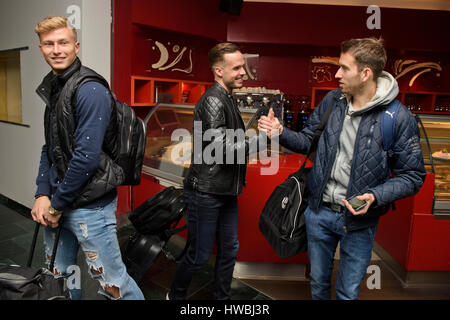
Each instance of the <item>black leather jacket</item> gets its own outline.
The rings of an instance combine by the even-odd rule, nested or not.
[[[219,84],[219,83],[215,82],[200,98],[194,110],[194,144],[190,167],[184,182],[184,186],[207,193],[226,195],[237,195],[241,193],[245,182],[248,154],[250,142],[245,137],[245,127],[241,115],[230,94]],[[235,138],[232,134],[238,132],[239,137]]]

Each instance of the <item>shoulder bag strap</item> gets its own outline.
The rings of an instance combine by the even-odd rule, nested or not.
[[[305,159],[303,162],[302,166],[300,168],[296,173],[296,174],[300,174],[304,169],[307,161],[310,157],[316,150],[319,139],[327,122],[333,108],[334,102],[334,97],[332,97],[328,107],[324,115],[322,116],[321,121],[319,125],[316,129],[313,136],[311,144]]]

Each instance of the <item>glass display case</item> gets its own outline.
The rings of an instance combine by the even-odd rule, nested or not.
[[[423,129],[421,127],[421,144],[427,172],[434,172],[435,176],[435,189],[434,193],[435,199],[433,214],[450,214],[450,116],[440,115],[427,115],[421,114],[420,118],[424,126],[426,135],[428,139],[429,144],[425,138]]]
[[[147,131],[147,144],[144,159],[143,172],[174,185],[181,186],[190,164],[191,158],[193,127],[193,115],[194,105],[159,103],[150,111],[145,120]],[[434,214],[450,214],[450,116],[421,114],[420,118],[424,126],[428,139],[428,143],[421,127],[421,145],[427,171],[435,174],[435,194]],[[258,109],[246,107],[240,109],[245,125],[254,117]],[[286,150],[282,148],[279,151],[269,145],[270,153],[273,157],[277,151],[283,156]],[[248,135],[257,134],[257,121],[254,121]],[[254,161],[259,159],[259,155],[250,157]]]
[[[181,186],[190,164],[191,158],[193,130],[193,117],[194,105],[162,103],[159,103],[149,112],[145,119],[145,123],[147,130],[147,141],[143,165],[143,172],[177,186]],[[239,108],[245,125],[252,121],[252,124],[247,132],[248,137],[258,133],[257,126],[257,108],[244,107],[246,108]],[[269,145],[269,152],[265,152],[264,155],[273,156],[277,153],[281,156],[284,152],[274,148]],[[260,154],[250,156],[253,161],[258,161]]]

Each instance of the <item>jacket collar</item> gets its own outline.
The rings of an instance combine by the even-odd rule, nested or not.
[[[54,75],[52,71],[51,71],[46,75],[41,83],[36,90],[37,94],[42,98],[47,105],[49,105],[50,97],[53,86],[59,86],[63,87],[68,80],[81,68],[81,61],[77,56],[72,65],[67,68],[61,75]]]
[[[65,83],[72,77],[75,72],[79,70],[81,66],[81,62],[77,56],[76,59],[74,61],[62,74],[58,75],[55,77],[58,82],[59,85],[64,86]]]
[[[343,89],[339,88],[334,91],[334,93],[333,98],[338,101],[343,99],[347,96],[343,93],[342,94],[342,90]]]
[[[213,86],[215,86],[215,88],[216,88],[222,93],[226,95],[227,95],[231,94],[220,84],[216,81],[214,81]]]

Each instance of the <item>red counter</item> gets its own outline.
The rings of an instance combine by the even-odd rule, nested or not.
[[[391,210],[381,218],[378,227],[375,246],[374,250],[392,269],[404,286],[446,285],[450,284],[450,220],[437,219],[432,213],[434,185],[434,174],[428,173],[424,184],[420,191],[413,197],[409,197],[395,202],[396,210]]]

